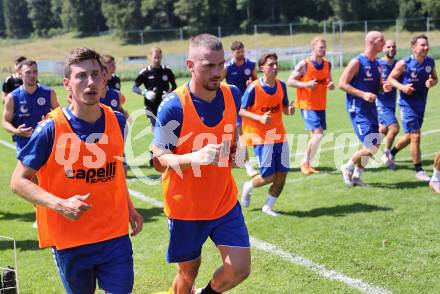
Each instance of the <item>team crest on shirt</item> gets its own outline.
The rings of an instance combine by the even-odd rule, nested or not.
[[[425,70],[428,74],[432,72],[432,67],[431,66],[427,66],[426,65]]]
[[[162,80],[164,81],[168,81],[168,76],[166,75],[162,75]]]
[[[28,111],[28,107],[27,109],[26,104],[24,104],[19,107],[21,108],[19,108],[21,113],[27,113]]]
[[[411,68],[410,71],[411,71],[410,76],[412,79],[416,79],[417,77],[417,69],[415,68]]]
[[[251,74],[251,70],[247,68],[244,70],[244,74],[246,75],[250,75]]]
[[[46,104],[46,99],[43,97],[39,97],[37,100],[37,104],[40,106],[42,106]]]
[[[371,78],[372,76],[371,70],[370,69],[366,69],[365,74],[366,77]]]
[[[110,103],[112,107],[117,107],[118,103],[116,99],[112,99]]]

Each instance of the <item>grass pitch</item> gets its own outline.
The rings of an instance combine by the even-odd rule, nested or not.
[[[274,245],[286,252],[298,255],[350,277],[395,293],[438,293],[440,289],[438,278],[440,259],[440,195],[433,193],[426,184],[416,181],[408,149],[401,151],[397,157],[397,171],[390,171],[381,166],[367,169],[362,178],[371,186],[367,188],[348,188],[344,186],[341,175],[337,170],[341,162],[349,158],[355,146],[347,146],[352,142],[347,139],[345,148],[339,148],[341,134],[353,133],[345,108],[345,96],[339,89],[329,93],[327,117],[328,123],[327,136],[333,135],[322,147],[319,160],[320,175],[302,176],[298,168],[306,134],[299,112],[292,117],[283,117],[288,134],[293,134],[290,148],[292,152],[292,171],[288,176],[286,186],[274,208],[282,214],[279,218],[268,217],[260,211],[267,192],[267,187],[254,190],[250,209],[243,209],[250,236]],[[21,293],[62,293],[63,289],[50,251],[38,249],[36,232],[32,227],[34,212],[31,205],[10,192],[9,186],[10,176],[16,163],[14,150],[0,144],[0,182],[2,189],[0,200],[0,235],[14,237],[17,241],[18,265]],[[274,253],[252,248],[252,272],[249,278],[230,293],[353,293],[359,292],[346,283],[324,278],[309,268],[298,265]],[[143,233],[133,239],[135,270],[135,284],[134,293],[149,293],[169,289],[175,273],[175,266],[164,262],[168,239],[166,219],[160,208],[135,198],[134,203],[145,220]],[[157,200],[162,201],[161,188],[156,179],[158,174],[148,166],[147,149],[152,137],[148,130],[145,135],[133,141],[133,166],[128,175],[129,188]],[[423,164],[426,170],[431,173],[434,154],[440,147],[439,85],[430,92],[423,128],[422,145]],[[209,240],[203,249],[202,264],[197,282],[198,286],[204,286],[220,263],[220,256]],[[142,97],[130,92],[131,83],[123,82],[123,91],[127,97],[126,108],[132,113],[142,113]],[[7,242],[0,241],[0,267],[11,263],[12,250]],[[148,124],[143,114],[133,124],[133,134],[139,134]],[[240,191],[243,183],[248,178],[243,170],[235,169],[233,173]],[[65,91],[57,86],[57,92],[61,103],[65,104]],[[0,140],[11,142],[9,134],[1,129]],[[289,72],[281,72],[279,78],[286,80]],[[332,73],[336,82],[339,77],[340,71]],[[293,89],[288,88],[290,100],[294,97]]]

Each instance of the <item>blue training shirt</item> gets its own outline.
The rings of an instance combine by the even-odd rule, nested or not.
[[[412,55],[403,59],[405,65],[405,69],[403,74],[401,78],[401,83],[405,85],[408,84],[413,84],[412,87],[416,89],[410,96],[400,91],[399,104],[400,106],[413,108],[412,109],[419,113],[424,113],[425,108],[427,100],[428,89],[425,84],[429,77],[432,73],[435,66],[435,62],[431,57],[426,57],[423,63],[421,65]]]
[[[249,107],[253,106],[255,102],[255,86],[256,85],[252,84],[246,90],[241,100],[241,108],[246,109]],[[269,95],[274,95],[277,90],[277,85],[276,83],[274,87],[271,87],[263,82],[262,78],[259,78],[258,81],[262,87],[265,92]],[[283,106],[288,106],[289,102],[287,92],[286,85],[284,82],[280,80],[281,86],[282,84],[283,98]]]
[[[182,105],[176,93],[172,92],[165,97],[159,107],[154,132],[153,144],[163,149],[167,149],[172,150],[176,148],[183,120],[183,110]],[[207,126],[212,127],[216,125],[221,121],[225,107],[223,95],[220,89],[218,89],[216,96],[210,103],[195,96],[189,89],[189,83],[185,84],[189,91],[196,110],[201,119]],[[240,108],[241,94],[240,90],[235,86],[229,85],[235,102],[237,115]]]
[[[37,84],[37,88],[34,93],[30,94],[26,92],[23,86],[21,86],[13,91],[11,93],[14,103],[14,113],[13,124],[15,128],[23,124],[27,127],[35,128],[39,122],[43,119],[45,115],[51,111],[51,89],[44,85]],[[14,135],[18,150],[25,146],[30,138]]]
[[[225,65],[226,71],[226,82],[229,84],[234,85],[238,87],[242,94],[244,93],[247,87],[246,83],[249,79],[251,77],[252,73],[255,69],[256,63],[246,58],[243,64],[239,66],[235,64],[233,59],[229,60]]]
[[[379,68],[379,64],[377,60],[371,61],[362,53],[356,57],[359,63],[359,69],[357,74],[355,75],[350,83],[353,87],[362,91],[372,93],[378,95],[381,84],[381,78]],[[366,101],[360,97],[355,96],[348,93],[346,95],[346,110],[350,113],[354,113],[358,115],[364,116],[372,120],[377,121],[377,111],[375,103],[371,103]]]
[[[107,89],[105,97],[101,97],[100,100],[101,103],[110,107],[114,111],[119,111],[121,107],[119,92],[113,88],[107,87]]]
[[[55,128],[53,119],[48,119],[39,123],[32,135],[29,141],[17,155],[17,159],[21,161],[24,165],[38,171],[48,160],[54,144]],[[105,130],[105,116],[103,110],[101,110],[102,115],[98,119],[96,122],[92,123],[87,122],[75,116],[67,106],[64,109],[67,118],[71,127],[81,140],[84,141],[92,134],[98,134],[93,138],[98,139]],[[126,124],[126,120],[122,113],[114,111],[124,138],[124,131]]]
[[[396,96],[397,90],[393,87],[392,91],[387,93],[380,91],[377,98],[376,103],[377,107],[386,107],[386,108],[395,110],[396,100]],[[395,59],[392,64],[388,64],[388,62],[384,59],[379,59],[378,62],[380,67],[381,73],[381,77],[382,81],[386,81],[391,72],[394,68],[397,62]]]

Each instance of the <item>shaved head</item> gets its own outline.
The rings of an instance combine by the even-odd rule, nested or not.
[[[384,36],[383,33],[382,33],[378,31],[369,31],[365,37],[365,43],[367,44],[371,44],[375,42],[377,40],[382,38],[383,40]]]
[[[194,60],[198,58],[198,54],[201,50],[199,49],[207,49],[211,51],[216,51],[223,50],[223,46],[221,41],[215,36],[208,34],[201,34],[192,38],[190,42],[189,51],[189,58],[190,60]]]

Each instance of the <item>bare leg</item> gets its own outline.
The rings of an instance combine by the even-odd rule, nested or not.
[[[173,293],[178,294],[188,294],[192,292],[194,285],[195,279],[196,279],[201,262],[201,257],[191,261],[178,263],[178,270],[173,282],[172,286],[173,290]]]
[[[216,270],[211,281],[211,285],[212,289],[218,292],[224,292],[229,290],[233,288],[239,284],[243,281],[249,276],[251,267],[251,259],[250,248],[245,248],[222,246],[218,246],[222,258],[223,264],[221,267]]]
[[[420,142],[421,140],[420,131],[418,131],[410,133],[410,142],[411,140],[410,150],[413,163],[416,164],[421,162],[421,155]]]

